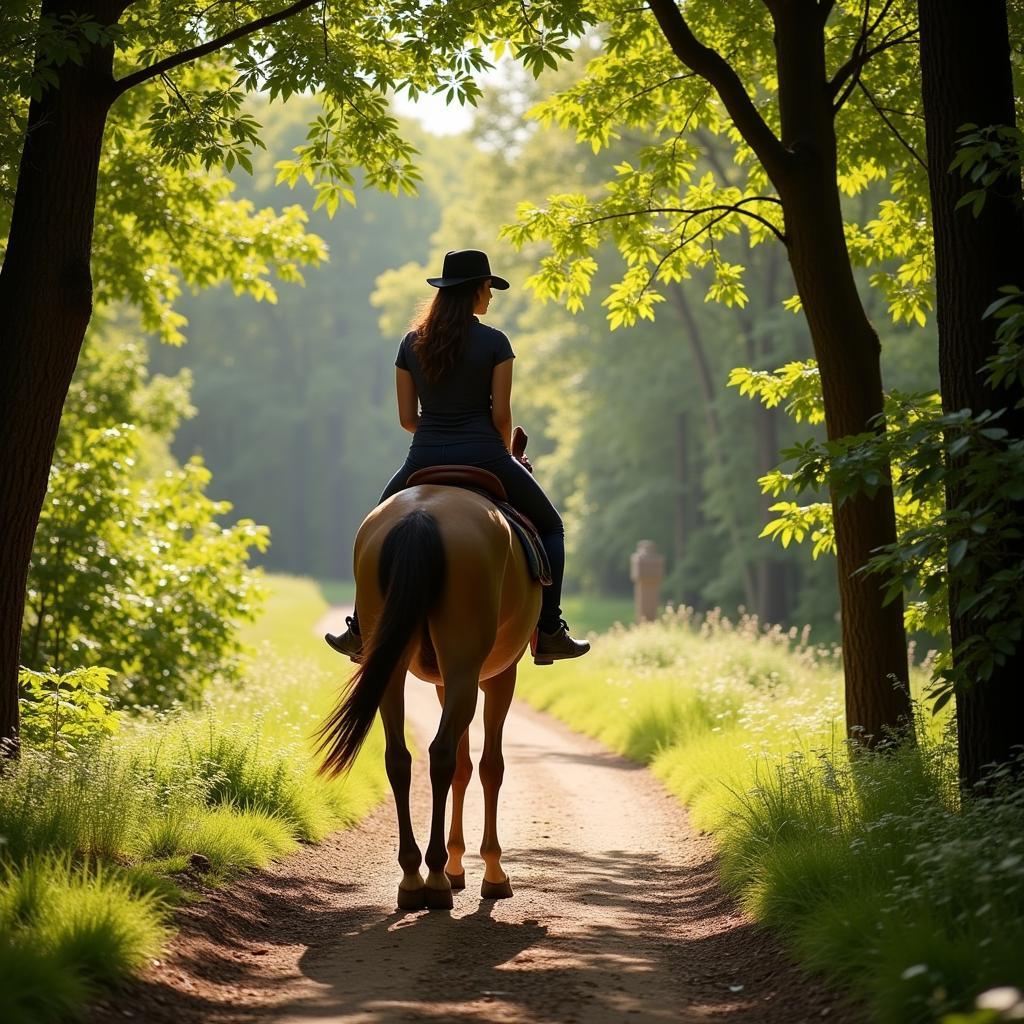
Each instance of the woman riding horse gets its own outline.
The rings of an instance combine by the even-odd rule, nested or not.
[[[435,465],[462,464],[487,469],[502,481],[511,504],[535,523],[550,564],[552,583],[543,590],[534,658],[540,664],[584,655],[590,644],[573,640],[561,615],[560,602],[565,557],[563,524],[560,516],[527,467],[529,463],[511,455],[512,426],[511,397],[514,352],[505,334],[480,322],[475,314],[486,314],[493,288],[506,291],[510,283],[490,272],[488,256],[477,249],[447,252],[441,277],[426,280],[437,292],[430,304],[402,340],[395,363],[399,421],[414,436],[405,463],[391,479],[380,498],[381,503],[405,488],[408,478],[419,469]],[[327,634],[326,640],[333,648],[357,661],[362,657],[362,637],[357,615],[351,616],[342,635]],[[360,605],[357,586],[357,612]]]
[[[403,340],[396,363],[400,421],[415,434],[408,458],[358,532],[354,548],[358,607],[366,627],[366,645],[355,616],[343,636],[326,636],[331,646],[361,663],[342,700],[320,730],[324,774],[335,775],[349,768],[380,709],[386,741],[385,761],[399,822],[399,909],[451,908],[453,889],[464,889],[462,805],[472,770],[467,734],[481,689],[484,693],[484,746],[479,763],[486,811],[481,851],[486,866],[480,892],[484,898],[511,897],[512,886],[502,867],[497,831],[497,802],[503,775],[502,730],[514,691],[517,665],[539,623],[534,659],[542,664],[587,653],[590,645],[572,640],[558,608],[565,549],[560,518],[522,461],[511,456],[512,418],[510,404],[513,353],[505,335],[480,323],[474,314],[487,312],[492,286],[505,290],[509,283],[491,274],[485,253],[469,250],[447,253],[442,278],[429,281],[439,292],[416,328]],[[411,757],[405,742],[404,697],[407,671],[435,685],[442,707],[439,728],[429,748],[433,804],[425,880],[420,873],[421,855],[413,834],[409,803]],[[553,584],[542,589],[533,578],[523,547],[486,496],[463,488],[425,484],[406,489],[407,478],[417,469],[456,462],[488,469],[501,480],[511,501],[538,526],[551,564]],[[448,789],[454,793],[452,822],[447,844],[443,836]]]

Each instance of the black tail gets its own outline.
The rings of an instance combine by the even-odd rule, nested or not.
[[[392,529],[382,544],[379,566],[379,581],[384,600],[381,616],[367,641],[362,664],[350,680],[345,695],[333,713],[318,731],[318,751],[326,753],[319,773],[334,776],[349,768],[365,740],[391,677],[407,652],[427,614],[439,598],[444,584],[445,564],[442,538],[436,519],[420,508],[405,515]]]

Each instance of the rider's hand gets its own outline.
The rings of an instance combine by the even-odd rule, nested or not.
[[[533,473],[533,469],[532,464],[527,456],[524,454],[517,457],[517,460],[528,472]]]

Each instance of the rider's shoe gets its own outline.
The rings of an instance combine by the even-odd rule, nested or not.
[[[349,616],[345,619],[347,627],[345,632],[337,635],[329,633],[325,634],[325,640],[331,648],[340,653],[349,657],[352,661],[357,663],[361,662],[363,651],[362,638],[358,628],[358,624],[354,617]]]
[[[560,620],[559,628],[551,634],[538,628],[533,649],[534,664],[545,665],[551,664],[556,660],[563,660],[577,658],[587,653],[590,649],[590,643],[577,641],[569,635],[567,625],[564,620]]]

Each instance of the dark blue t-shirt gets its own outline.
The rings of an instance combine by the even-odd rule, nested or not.
[[[515,357],[507,335],[482,323],[474,317],[461,355],[456,365],[435,382],[428,381],[424,375],[413,347],[416,332],[409,332],[402,340],[395,363],[397,367],[410,372],[416,386],[421,412],[420,421],[412,442],[413,446],[450,444],[466,441],[502,441],[493,423],[491,386],[493,367]]]

